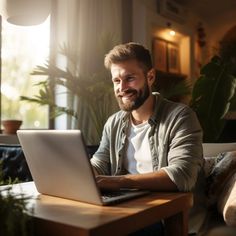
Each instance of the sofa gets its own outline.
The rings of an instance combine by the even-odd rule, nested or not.
[[[203,143],[203,153],[205,162],[204,165],[204,169],[206,181],[207,210],[207,214],[203,224],[200,231],[198,235],[201,236],[220,235],[224,236],[231,235],[236,235],[236,143]]]
[[[1,178],[4,182],[9,181],[14,181],[16,180],[20,182],[32,181],[32,177],[30,171],[26,162],[24,154],[20,145],[21,144],[0,144],[0,160],[1,166],[0,164],[1,170]]]
[[[12,144],[0,143],[0,169],[1,169],[0,173],[2,174],[1,178],[4,182],[9,181],[13,181],[17,180],[19,182],[23,182],[32,181],[32,177],[27,163],[21,146],[20,144]],[[95,152],[97,150],[98,146],[87,146],[87,152],[90,159]]]

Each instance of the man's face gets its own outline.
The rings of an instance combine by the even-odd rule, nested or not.
[[[126,111],[130,111],[138,109],[146,100],[150,94],[150,85],[144,73],[142,68],[141,68],[136,60],[131,60],[115,64],[112,64],[111,68],[112,80],[113,82],[115,95],[119,105],[120,109]]]

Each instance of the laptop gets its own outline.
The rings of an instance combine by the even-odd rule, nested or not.
[[[84,143],[81,131],[79,130],[18,130],[17,134],[33,179],[36,187],[39,193],[54,196],[85,202],[97,205],[108,205],[143,195],[149,192],[134,189],[112,192],[105,196],[103,196],[95,180],[95,176]]]

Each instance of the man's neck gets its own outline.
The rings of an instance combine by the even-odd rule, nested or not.
[[[155,102],[155,96],[151,94],[141,107],[140,106],[137,110],[133,110],[131,113],[131,117],[133,124],[137,125],[145,122],[150,118],[153,113]]]

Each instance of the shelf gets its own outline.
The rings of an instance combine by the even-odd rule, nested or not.
[[[0,134],[0,143],[5,144],[19,144],[19,141],[17,135],[12,134],[14,135],[4,134]]]

